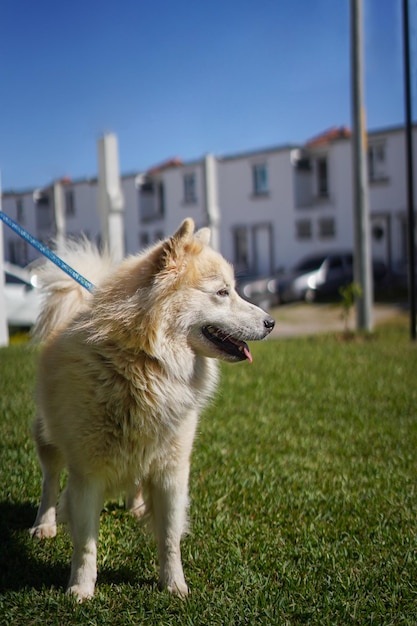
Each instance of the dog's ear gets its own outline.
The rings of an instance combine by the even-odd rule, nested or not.
[[[166,271],[178,271],[182,266],[186,252],[190,251],[195,241],[194,236],[194,230],[195,226],[192,218],[186,218],[175,233],[169,238],[163,242],[158,261],[157,272]]]
[[[190,239],[195,230],[195,226],[194,222],[192,218],[188,217],[181,224],[178,229],[170,239],[178,241]]]
[[[210,242],[211,232],[209,228],[205,227],[200,229],[195,233],[195,237],[199,239],[203,244],[208,245]]]

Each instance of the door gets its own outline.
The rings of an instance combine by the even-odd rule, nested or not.
[[[252,226],[253,240],[253,265],[254,273],[259,276],[265,276],[273,273],[273,261],[272,238],[272,223],[264,223],[256,225]]]

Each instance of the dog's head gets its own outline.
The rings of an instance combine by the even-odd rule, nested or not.
[[[194,232],[194,222],[189,217],[181,225],[177,232],[163,244],[159,270],[154,283],[161,286],[163,291],[171,284],[172,309],[175,313],[175,324],[187,337],[189,344],[196,353],[229,361],[253,360],[246,342],[252,340],[259,340],[267,336],[274,326],[274,320],[259,308],[243,300],[236,291],[233,267],[218,253],[209,246],[210,231],[207,227]]]
[[[210,232],[206,227],[195,232],[194,221],[188,217],[173,235],[137,257],[127,260],[110,279],[102,291],[104,296],[109,287],[113,290],[113,296],[108,295],[101,303],[108,308],[110,301],[119,307],[116,317],[112,315],[112,320],[119,319],[119,332],[124,330],[137,347],[157,356],[167,349],[177,350],[186,344],[194,353],[230,361],[253,360],[246,341],[264,339],[274,327],[274,320],[261,309],[243,300],[236,291],[233,268],[221,255],[209,246]]]

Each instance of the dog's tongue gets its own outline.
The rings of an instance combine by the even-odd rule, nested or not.
[[[246,344],[243,348],[243,352],[245,356],[250,363],[252,363],[253,359],[250,351],[248,346]]]

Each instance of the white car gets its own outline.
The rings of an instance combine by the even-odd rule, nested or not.
[[[337,251],[332,252],[313,254],[303,258],[290,272],[284,272],[275,279],[275,285],[273,289],[277,293],[279,302],[290,302],[298,300],[303,300],[310,302],[322,298],[340,297],[340,288],[350,284],[354,280],[353,255],[352,251]],[[387,269],[383,261],[373,260],[373,276],[375,286],[380,286],[387,273]]]
[[[25,269],[4,261],[4,275],[6,311],[8,326],[31,327],[34,323],[41,309],[41,294],[36,275]]]

